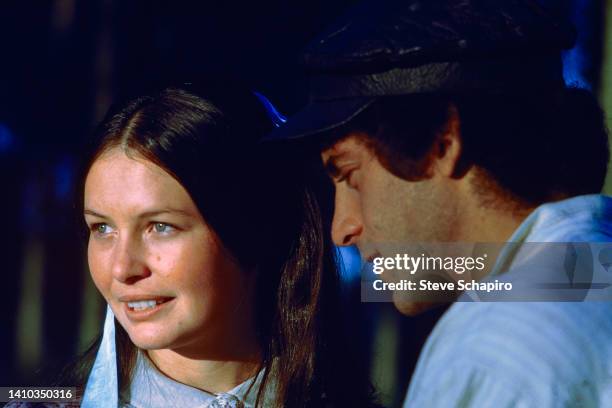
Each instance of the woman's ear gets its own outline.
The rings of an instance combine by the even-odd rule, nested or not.
[[[437,136],[436,141],[433,147],[432,156],[432,169],[435,174],[447,177],[454,177],[457,175],[463,148],[463,143],[460,130],[460,118],[455,104],[450,104],[448,110],[448,117],[446,125],[443,131]]]

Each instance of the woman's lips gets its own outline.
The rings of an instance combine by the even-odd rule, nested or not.
[[[172,306],[174,298],[166,297],[150,297],[148,298],[139,296],[138,299],[126,299],[122,300],[125,313],[129,320],[134,321],[144,321],[155,317],[159,314],[168,310],[168,308]]]

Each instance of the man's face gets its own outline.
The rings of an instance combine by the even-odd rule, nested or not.
[[[335,244],[340,246],[357,245],[363,259],[370,261],[376,256],[393,257],[397,254],[397,248],[407,244],[447,241],[453,239],[452,226],[456,217],[456,207],[454,203],[452,189],[442,176],[433,171],[430,177],[417,181],[408,181],[394,175],[383,166],[374,152],[362,135],[350,134],[331,147],[321,152],[322,160],[335,185],[335,206],[332,227],[332,237]],[[411,305],[402,305],[403,300],[394,298],[395,303],[400,311],[406,311]]]

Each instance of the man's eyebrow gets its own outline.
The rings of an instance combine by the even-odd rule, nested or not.
[[[327,160],[324,164],[324,168],[328,175],[332,178],[337,178],[340,176],[341,172],[339,168],[337,163],[347,156],[347,152],[339,152],[330,155]]]

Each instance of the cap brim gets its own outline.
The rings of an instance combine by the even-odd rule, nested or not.
[[[275,141],[300,139],[311,136],[317,135],[341,126],[349,121],[369,106],[377,97],[360,97],[358,98],[342,99],[326,101],[318,101],[310,104],[294,115],[288,118],[287,122],[277,128],[263,139],[265,141]]]

